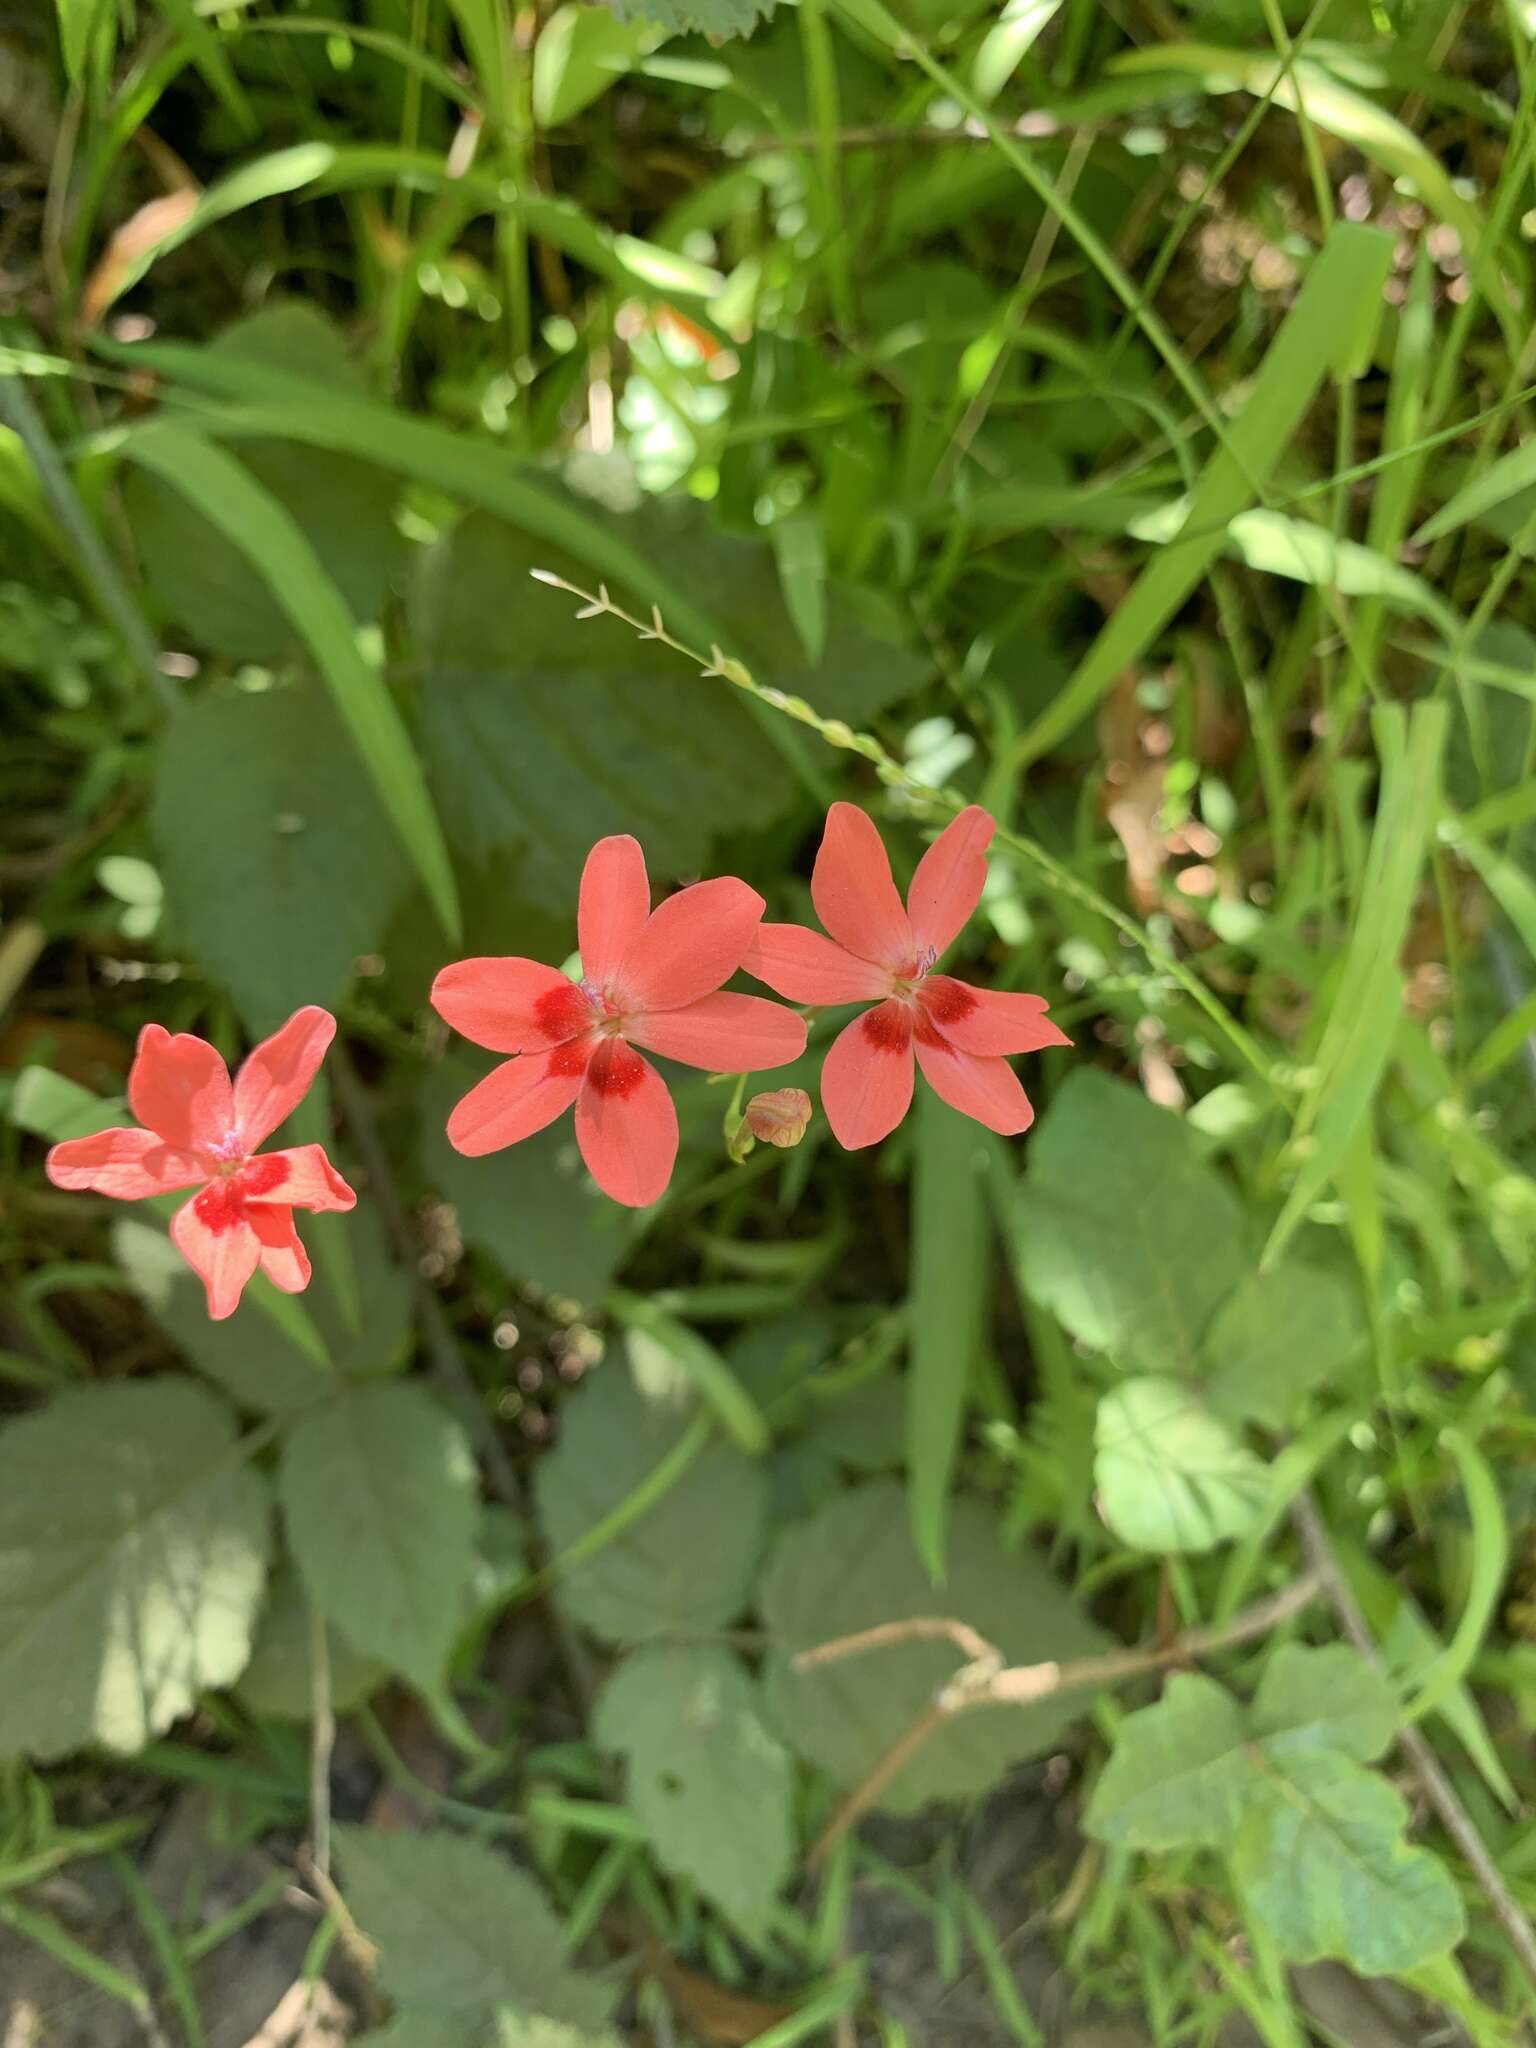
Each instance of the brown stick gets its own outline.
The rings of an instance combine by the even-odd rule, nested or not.
[[[849,1636],[834,1639],[797,1654],[792,1660],[794,1670],[808,1670],[854,1655],[909,1640],[942,1637],[952,1641],[972,1663],[992,1663],[1001,1668],[1001,1653],[975,1630],[961,1620],[945,1617],[915,1617],[881,1624]]]
[[[1171,1643],[1071,1662],[1003,1667],[1001,1653],[962,1622],[927,1618],[888,1624],[803,1652],[793,1660],[797,1669],[919,1636],[946,1635],[964,1646],[967,1638],[982,1652],[949,1681],[835,1812],[809,1852],[808,1867],[819,1869],[832,1849],[940,1727],[959,1714],[979,1707],[1034,1704],[1059,1692],[1091,1686],[1104,1687],[1262,1636],[1315,1600],[1327,1585],[1323,1572],[1314,1569],[1289,1586],[1249,1607],[1224,1626],[1190,1631]]]
[[[1536,1988],[1536,1932],[1509,1890],[1492,1856],[1420,1726],[1409,1722],[1398,1729],[1397,1744],[1416,1776],[1427,1799],[1478,1882],[1528,1981]],[[1382,1674],[1386,1670],[1372,1631],[1340,1568],[1315,1500],[1305,1490],[1292,1504],[1291,1519],[1304,1551],[1349,1640],[1371,1667]]]

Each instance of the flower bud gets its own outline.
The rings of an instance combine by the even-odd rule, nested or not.
[[[750,1099],[746,1106],[743,1122],[752,1136],[778,1148],[785,1149],[799,1145],[813,1115],[813,1105],[807,1092],[796,1087],[762,1092]]]

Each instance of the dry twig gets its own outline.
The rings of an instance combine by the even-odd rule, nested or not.
[[[1266,1635],[1313,1601],[1326,1588],[1323,1572],[1315,1569],[1276,1594],[1254,1604],[1222,1627],[1189,1631],[1168,1644],[1068,1662],[1008,1667],[997,1649],[959,1620],[924,1617],[890,1623],[818,1646],[795,1657],[794,1667],[804,1669],[906,1640],[947,1636],[969,1654],[970,1661],[950,1679],[841,1805],[814,1844],[808,1859],[811,1869],[819,1869],[832,1849],[940,1727],[957,1715],[979,1707],[1034,1704],[1063,1691],[1112,1685]]]

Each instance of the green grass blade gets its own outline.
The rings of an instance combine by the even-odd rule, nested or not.
[[[918,1098],[912,1222],[908,1376],[906,1383],[906,1425],[910,1511],[916,1545],[936,1583],[943,1577],[949,1489],[960,1444],[965,1407],[986,1322],[991,1259],[986,1199],[988,1156],[983,1133],[924,1086]]]
[[[161,422],[127,442],[125,452],[183,494],[199,512],[249,558],[304,641],[326,679],[377,790],[448,934],[457,938],[461,928],[457,891],[443,834],[406,728],[381,676],[364,659],[358,647],[354,620],[297,523],[240,462],[214,443],[184,427]]]
[[[1471,1564],[1465,1607],[1449,1644],[1404,1712],[1411,1722],[1445,1705],[1468,1674],[1494,1618],[1510,1564],[1509,1530],[1498,1484],[1485,1459],[1459,1431],[1447,1429],[1440,1438],[1457,1464],[1471,1521]]]
[[[1378,302],[1392,254],[1391,238],[1375,230],[1344,223],[1332,231],[1263,360],[1242,411],[1206,467],[1191,498],[1184,524],[1193,537],[1171,542],[1142,573],[1050,706],[1026,733],[1020,745],[1023,766],[1040,757],[1074,730],[1130,664],[1137,662],[1201,580],[1223,546],[1228,525],[1253,505],[1327,376],[1340,367],[1340,345],[1356,332],[1364,307]]]
[[[771,1433],[761,1409],[718,1351],[688,1326],[663,1313],[644,1298],[616,1288],[609,1294],[609,1308],[627,1329],[642,1333],[660,1347],[688,1378],[731,1439],[748,1455],[762,1455],[771,1445]]]
[[[649,602],[658,601],[673,630],[707,645],[723,638],[725,629],[697,607],[678,587],[666,587],[651,564],[602,521],[547,490],[532,470],[510,462],[503,448],[288,373],[184,344],[142,344],[127,348],[101,341],[96,346],[114,360],[139,363],[239,409],[207,418],[208,431],[290,438],[333,451],[356,454],[494,514],[587,563],[595,571]],[[131,432],[118,444],[131,453],[138,434],[152,431],[148,427]]]
[[[182,1945],[132,1859],[119,1851],[109,1861],[138,1920],[161,1971],[166,1991],[176,2009],[188,2048],[206,2048],[207,2036]]]
[[[1482,517],[1536,484],[1536,441],[1527,441],[1494,463],[1455,494],[1436,514],[1423,524],[1413,538],[1420,544],[1430,543]]]
[[[1298,1108],[1292,1139],[1309,1141],[1309,1149],[1263,1252],[1263,1264],[1273,1264],[1314,1200],[1346,1161],[1389,1058],[1401,1022],[1402,982],[1400,956],[1417,886],[1438,813],[1440,761],[1448,722],[1448,706],[1436,703],[1417,706],[1409,725],[1400,706],[1383,707],[1373,723],[1383,766],[1383,785],[1351,941],[1342,964],[1314,1064],[1317,1077]]]

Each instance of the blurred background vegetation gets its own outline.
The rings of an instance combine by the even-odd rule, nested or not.
[[[1536,1967],[1533,1251],[1536,1247],[1536,609],[1536,351],[1536,13],[1526,0],[621,0],[0,0],[0,2010],[9,2043],[580,2048],[587,2043],[1412,2045],[1527,2041]],[[730,871],[800,920],[823,811],[838,796],[871,809],[902,879],[960,803],[982,801],[1002,827],[962,972],[1047,995],[1077,1049],[1027,1063],[1037,1130],[1005,1144],[927,1100],[879,1152],[839,1154],[818,1115],[799,1149],[726,1157],[727,1085],[676,1075],[684,1151],[668,1197],[638,1216],[597,1197],[564,1129],[470,1162],[442,1134],[474,1065],[425,1004],[436,967],[471,952],[570,956],[581,858],[603,833],[636,833],[658,888]],[[152,1019],[239,1052],[303,1002],[334,1007],[342,1033],[299,1137],[329,1137],[363,1202],[310,1225],[315,1287],[211,1326],[156,1217],[48,1187],[43,1142],[117,1121],[135,1034]],[[799,1651],[924,1615],[968,1626],[805,1669]],[[985,1706],[991,1644],[1011,1666],[1070,1665],[1060,1692]],[[813,1019],[807,1088],[838,1019]]]

